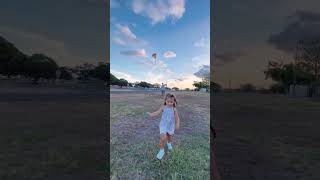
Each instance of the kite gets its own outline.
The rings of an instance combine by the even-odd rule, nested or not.
[[[157,54],[155,53],[153,53],[152,56],[153,60],[154,58],[154,63],[156,63],[156,58]]]

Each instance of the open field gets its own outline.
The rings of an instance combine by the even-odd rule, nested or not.
[[[144,118],[143,112],[152,112],[158,109],[163,103],[163,98],[160,97],[160,92],[156,93],[138,93],[130,92],[126,93],[122,92],[120,93],[111,93],[111,150],[111,179],[205,179],[209,179],[210,156],[209,133],[209,122],[210,118],[209,113],[209,94],[196,92],[174,92],[178,100],[178,108],[181,121],[180,130],[175,133],[173,140],[173,145],[174,151],[165,154],[164,159],[160,161],[156,159],[156,155],[159,149],[159,128],[160,116],[156,118]]]
[[[102,89],[83,89],[61,88],[31,87],[0,87],[0,94],[0,180],[42,179],[63,180],[75,179],[80,180],[97,179],[105,179],[106,173],[106,130],[108,117],[106,104],[109,100],[106,91]]]
[[[319,131],[320,123],[320,102],[301,98],[294,99],[283,96],[271,95],[245,94],[214,94],[213,99],[214,125],[217,131],[216,148],[216,153],[217,163],[223,180],[256,180],[315,180],[320,179],[320,135]]]

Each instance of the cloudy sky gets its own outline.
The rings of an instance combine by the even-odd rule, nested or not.
[[[210,0],[204,0],[200,1],[184,0],[110,0],[111,9],[110,18],[110,51],[111,73],[120,78],[124,78],[131,82],[140,81],[146,81],[150,83],[167,83],[169,87],[191,88],[194,81],[202,80],[201,78],[209,75],[210,55]],[[152,59],[152,53],[157,53],[157,60]]]
[[[15,45],[20,50],[29,55],[33,53],[43,53],[55,59],[59,65],[68,65],[73,66],[86,62],[94,64],[100,61],[106,61],[107,35],[106,24],[107,20],[106,15],[106,3],[102,0],[65,0],[61,1],[43,0],[30,0],[26,1],[14,0],[1,1],[0,12],[0,35]]]
[[[266,1],[262,0],[245,0],[241,1],[233,0],[224,0],[222,1],[213,1],[213,15],[212,19],[213,27],[212,39],[213,53],[212,63],[213,67],[212,79],[225,87],[229,87],[229,81],[231,86],[237,88],[240,84],[247,83],[252,83],[259,87],[267,87],[273,82],[269,80],[265,80],[263,72],[265,70],[268,60],[279,60],[288,63],[293,61],[295,42],[300,39],[310,39],[320,38],[320,1],[316,0],[270,0]]]

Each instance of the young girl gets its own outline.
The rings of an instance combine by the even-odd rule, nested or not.
[[[161,120],[159,125],[160,131],[160,150],[157,155],[157,159],[161,160],[165,153],[164,150],[164,146],[166,142],[167,144],[168,150],[172,150],[172,143],[171,145],[172,140],[172,136],[174,133],[175,128],[178,130],[180,126],[180,121],[177,109],[176,110],[177,102],[177,101],[174,95],[169,93],[165,96],[164,105],[160,107],[160,109],[152,113],[146,113],[151,117],[158,116],[161,112],[162,114]]]

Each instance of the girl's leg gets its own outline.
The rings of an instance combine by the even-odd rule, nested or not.
[[[159,142],[160,149],[157,155],[157,157],[160,161],[161,160],[165,153],[164,151],[164,147],[165,143],[167,140],[166,134],[160,134],[160,144]]]
[[[172,137],[168,132],[167,134],[167,142],[170,143],[172,142]]]
[[[167,133],[166,135],[167,137],[167,144],[168,150],[172,150],[173,148],[171,143],[172,141],[172,135],[171,135]]]
[[[159,145],[160,149],[163,149],[165,144],[167,140],[167,138],[166,134],[160,134],[160,141]]]

